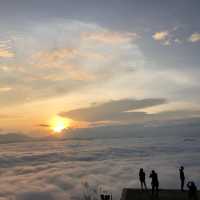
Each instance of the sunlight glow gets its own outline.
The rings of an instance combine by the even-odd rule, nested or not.
[[[61,133],[64,129],[68,129],[70,125],[70,120],[68,119],[57,116],[53,118],[50,123],[50,126],[54,133]]]

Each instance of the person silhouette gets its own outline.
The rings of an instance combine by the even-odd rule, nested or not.
[[[198,199],[197,194],[197,188],[194,182],[193,181],[189,181],[187,184],[188,190],[189,188],[188,195],[189,199],[197,200]]]
[[[145,187],[146,191],[147,189],[145,178],[145,173],[143,169],[144,168],[140,168],[139,173],[139,178],[141,186],[141,190],[143,190]]]
[[[153,170],[152,169],[150,176],[148,176],[152,179],[151,183],[152,189],[152,195],[153,195],[155,190],[156,190],[156,194],[158,195],[158,191],[159,185],[158,177],[157,173]]]
[[[184,191],[185,179],[184,171],[184,167],[182,165],[179,169],[180,178],[181,184],[181,191]]]

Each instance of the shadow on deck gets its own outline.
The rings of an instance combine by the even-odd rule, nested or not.
[[[186,191],[182,192],[179,190],[160,190],[158,195],[156,198],[156,195],[152,196],[151,194],[151,190],[146,191],[142,191],[139,189],[124,188],[122,192],[121,199],[119,200],[158,200],[156,199],[163,200],[188,200],[188,192]],[[198,190],[197,195],[197,199],[200,200],[200,193]],[[192,198],[191,200],[193,200]]]

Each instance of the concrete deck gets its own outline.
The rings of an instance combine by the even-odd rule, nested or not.
[[[179,190],[164,190],[160,189],[159,192],[158,196],[156,198],[156,195],[152,196],[151,191],[152,190],[144,191],[139,190],[141,189],[124,188],[122,192],[121,199],[119,200],[151,200],[155,199],[164,200],[188,200],[188,192],[186,191],[182,192]],[[200,200],[200,193],[199,191],[197,192],[198,200]]]

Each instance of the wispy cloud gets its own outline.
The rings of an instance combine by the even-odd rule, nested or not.
[[[15,54],[11,48],[11,42],[8,38],[8,40],[0,40],[0,58],[6,58],[4,59],[14,58],[15,56]]]
[[[189,41],[195,43],[195,42],[199,42],[200,40],[200,33],[196,32],[194,33],[189,37]]]
[[[0,48],[0,58],[13,58],[15,54],[13,52],[6,49]]]
[[[8,92],[12,90],[12,88],[10,87],[0,87],[0,93],[3,92]]]
[[[175,42],[172,38],[172,36],[170,32],[166,30],[158,32],[155,32],[152,36],[154,40],[159,42],[163,45],[165,46],[169,46],[174,42]]]
[[[181,33],[180,35],[180,31],[178,27],[175,27],[175,28],[167,30],[159,31],[154,33],[152,36],[154,40],[159,42],[160,43],[165,46],[170,46],[174,44],[179,45],[183,43],[183,37]]]
[[[58,67],[63,67],[63,65],[60,65],[66,63],[67,60],[76,56],[75,51],[76,53],[76,49],[68,48],[57,48],[59,49],[55,49],[43,51],[35,53],[32,57],[32,63],[35,65],[33,66],[49,68]]]
[[[183,39],[183,36],[181,34],[180,36],[180,31],[178,32],[179,34],[177,35],[177,31],[180,29],[176,28],[171,30],[170,31],[166,30],[158,32],[156,32],[152,35],[153,39],[157,41],[166,46],[170,46],[172,44],[182,44],[183,42],[183,40],[185,41],[189,40],[188,41],[193,43],[198,42],[200,41],[200,33],[196,32],[192,33],[188,39],[186,38]],[[179,38],[182,37],[182,39]]]
[[[169,34],[169,32],[165,30],[166,31],[155,32],[152,37],[153,37],[154,40],[160,41],[164,41],[168,38]]]
[[[8,85],[15,91],[8,98],[5,94],[2,98],[2,103],[6,104],[23,102],[27,99],[31,100],[54,97],[60,95],[65,95],[90,85],[97,85],[106,81],[112,81],[119,73],[121,78],[130,72],[130,68],[134,69],[138,65],[143,62],[143,56],[139,48],[134,42],[138,37],[136,33],[119,32],[113,31],[95,24],[69,20],[60,20],[58,24],[56,20],[45,24],[40,23],[31,25],[26,27],[26,31],[16,35],[11,33],[8,37],[12,39],[12,49],[15,53],[15,59],[11,61],[2,63],[0,67],[1,73],[1,81],[3,85]],[[6,56],[6,51],[2,51],[2,55]],[[7,52],[7,56],[13,56],[12,54]]]
[[[129,42],[135,40],[139,38],[139,37],[140,36],[135,33],[121,33],[109,31],[104,30],[106,31],[99,32],[89,33],[91,32],[86,33],[88,32],[82,34],[83,39],[90,40],[96,42],[101,42],[109,44],[118,45],[125,42]]]
[[[39,124],[36,126],[42,127],[46,127],[47,128],[51,126],[47,124]]]

